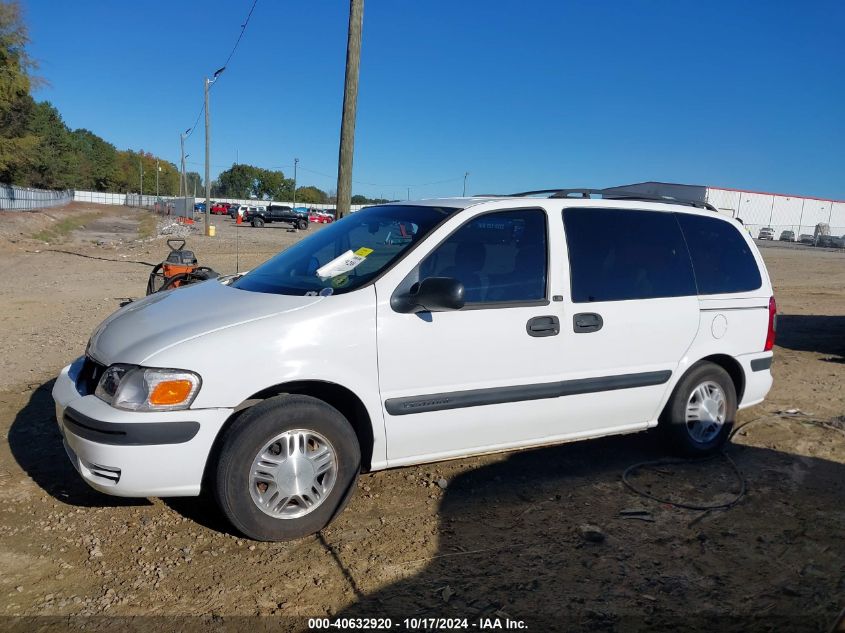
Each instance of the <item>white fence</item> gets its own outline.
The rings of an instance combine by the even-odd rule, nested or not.
[[[74,201],[83,202],[103,204],[120,205],[126,204],[126,194],[106,192],[80,191],[78,190],[74,192]]]
[[[0,184],[0,210],[12,210],[23,211],[62,206],[66,205],[73,200],[73,191],[69,190],[63,191],[48,190],[20,187],[12,185]]]
[[[155,206],[157,202],[174,200],[169,196],[161,196],[113,193],[108,192],[74,191],[73,196],[73,201],[103,204],[123,205],[130,206],[151,208]],[[293,201],[285,201],[246,199],[236,199],[213,197],[211,202],[222,202],[250,206],[266,206],[272,204],[294,206]],[[297,201],[296,206],[327,211],[336,209],[336,204],[316,203],[305,203]],[[351,205],[351,211],[356,211],[368,205]],[[197,196],[196,202],[204,203],[206,199]]]

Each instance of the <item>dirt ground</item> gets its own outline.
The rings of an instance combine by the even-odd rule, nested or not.
[[[82,353],[92,329],[125,299],[142,296],[150,266],[166,255],[164,239],[137,240],[142,211],[78,204],[70,209],[30,214],[0,213],[0,356],[0,429],[0,627],[7,629],[168,630],[307,629],[307,617],[389,617],[395,629],[437,629],[402,622],[411,617],[468,617],[468,629],[479,629],[483,618],[521,620],[531,631],[827,631],[845,602],[845,252],[765,246],[762,251],[774,283],[780,312],[774,388],[765,403],[740,413],[741,427],[727,453],[748,486],[744,498],[730,510],[711,512],[683,510],[634,495],[620,479],[628,465],[664,456],[651,433],[362,475],[356,495],[344,513],[320,535],[285,544],[254,543],[232,533],[207,498],[130,500],[109,497],[90,490],[74,472],[62,449],[50,393],[53,378],[62,366]],[[241,270],[254,266],[302,236],[278,226],[237,228],[221,216],[216,238],[190,237],[189,244],[203,263],[223,273]],[[631,478],[654,495],[703,504],[731,498],[741,488],[728,459],[718,458],[707,462],[639,470]],[[86,217],[87,225],[48,244],[29,237],[70,216]]]

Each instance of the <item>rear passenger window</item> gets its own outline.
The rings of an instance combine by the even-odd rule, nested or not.
[[[748,244],[739,233],[739,229],[728,221],[691,214],[675,214],[685,236],[692,260],[699,292],[703,295],[751,291],[761,287],[762,281],[757,263]]]
[[[431,277],[452,277],[462,282],[465,288],[465,304],[541,301],[546,298],[547,260],[547,225],[545,212],[538,209],[525,209],[486,214],[476,217],[459,228],[433,251],[420,265],[420,279]]]
[[[696,295],[696,287],[689,255],[677,222],[672,213],[614,209],[564,209],[563,216],[569,255],[572,300],[577,303],[687,296]]]

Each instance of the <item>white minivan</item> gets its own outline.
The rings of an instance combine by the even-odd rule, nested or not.
[[[551,197],[485,197],[398,202],[363,209],[302,240],[251,271],[153,295],[127,305],[106,319],[93,333],[84,356],[62,370],[53,389],[58,421],[69,457],[85,481],[101,492],[129,497],[197,495],[208,486],[226,516],[247,537],[264,540],[292,539],[318,531],[345,507],[360,472],[643,430],[660,425],[673,447],[693,457],[717,451],[727,439],[737,410],[761,402],[770,388],[776,310],[770,281],[757,247],[738,222],[710,210],[673,202],[611,197],[575,199],[551,192]]]

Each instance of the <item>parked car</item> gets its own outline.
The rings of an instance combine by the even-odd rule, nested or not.
[[[309,224],[308,218],[295,213],[289,206],[275,205],[271,205],[266,208],[260,206],[254,213],[251,208],[247,221],[254,227],[261,228],[266,224],[275,222],[288,224],[293,228],[304,230],[308,228]]]
[[[201,202],[196,202],[194,206],[194,211],[197,212],[204,213],[206,207],[205,203]]]
[[[825,235],[818,235],[815,239],[815,245],[822,247],[845,248],[845,236],[841,237],[827,234]]]
[[[810,245],[814,244],[815,240],[814,236],[810,234],[801,234],[799,237],[799,242],[805,244],[810,244]]]
[[[296,207],[292,209],[292,211],[297,214],[306,217],[308,217],[310,213],[308,209],[304,207]]]
[[[795,242],[795,232],[791,230],[784,230],[781,234],[779,240],[782,241]]]
[[[229,215],[229,210],[230,204],[217,202],[212,204],[210,211],[211,214],[225,215]]]
[[[242,219],[248,210],[248,206],[244,205],[239,205],[233,204],[229,206],[229,215],[231,219],[236,220],[240,215]]]
[[[266,211],[266,208],[253,205],[246,206],[242,204],[241,209],[242,220],[245,222],[249,222],[254,215],[260,212]]]
[[[775,233],[773,228],[769,227],[764,227],[759,230],[758,239],[763,240],[774,240]]]
[[[728,441],[737,411],[762,402],[771,387],[776,306],[765,264],[754,242],[732,218],[676,202],[520,197],[479,197],[392,203],[368,207],[311,235],[248,272],[153,295],[122,307],[94,331],[84,355],[62,370],[52,389],[59,426],[70,460],[87,483],[101,492],[127,497],[199,495],[205,485],[237,531],[260,541],[298,538],[320,530],[341,511],[353,493],[360,472],[657,428],[674,449],[691,457],[714,454]],[[399,226],[407,239],[395,244],[387,239]]]
[[[319,212],[312,212],[308,217],[310,222],[326,224],[332,222],[333,218],[327,214]]]

